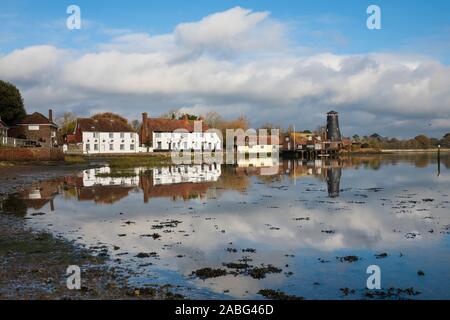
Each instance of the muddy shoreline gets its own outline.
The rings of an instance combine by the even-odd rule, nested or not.
[[[37,232],[26,226],[26,218],[4,212],[0,207],[0,299],[86,299],[90,300],[107,299],[182,299],[183,297],[170,291],[170,286],[152,286],[141,288],[128,287],[126,276],[122,276],[115,270],[107,266],[108,256],[103,257],[96,255],[91,251],[77,246],[63,238],[56,237],[44,232]],[[18,192],[29,186],[33,183],[69,175],[88,168],[99,166],[99,163],[92,163],[68,165],[63,163],[29,164],[19,164],[3,163],[0,167],[0,201],[10,194]],[[81,290],[68,290],[66,283],[66,270],[69,265],[78,265],[81,269]]]

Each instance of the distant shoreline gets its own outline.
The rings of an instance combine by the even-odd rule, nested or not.
[[[370,149],[365,149],[355,150],[347,152],[344,151],[342,154],[359,155],[366,155],[371,154],[369,155],[394,154],[407,154],[418,153],[427,154],[436,153],[437,155],[438,149],[439,148],[423,149],[372,149],[368,148]],[[450,153],[450,149],[448,148],[441,148],[440,151],[442,153]]]

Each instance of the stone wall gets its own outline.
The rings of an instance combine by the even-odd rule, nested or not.
[[[60,161],[64,160],[64,156],[63,152],[59,149],[55,148],[6,148],[0,147],[0,161]]]

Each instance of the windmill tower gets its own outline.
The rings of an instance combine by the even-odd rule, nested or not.
[[[334,142],[341,141],[342,139],[340,130],[339,125],[339,118],[338,120],[339,115],[336,111],[331,111],[327,113],[327,121],[326,136],[327,140]]]

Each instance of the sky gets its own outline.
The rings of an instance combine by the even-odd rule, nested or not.
[[[298,129],[314,129],[325,123],[325,113],[330,110],[339,111],[343,135],[379,133],[384,136],[409,137],[424,133],[439,138],[450,130],[450,1],[355,0],[251,1],[104,1],[62,1],[0,0],[0,79],[15,83],[23,93],[27,112],[54,110],[57,116],[67,111],[86,116],[105,111],[117,112],[133,120],[144,111],[155,117],[172,110],[200,114],[215,111],[227,118],[245,115],[254,128],[268,122],[285,127],[293,125]],[[373,3],[381,8],[381,30],[369,30],[366,25],[367,7]],[[81,8],[81,30],[69,30],[66,25],[68,6],[74,4]]]

